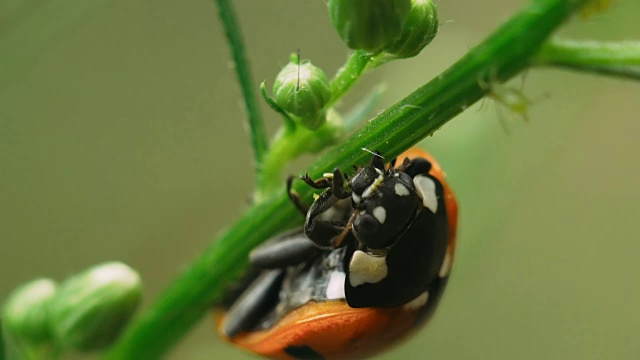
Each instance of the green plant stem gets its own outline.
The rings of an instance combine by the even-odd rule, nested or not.
[[[316,178],[329,169],[339,168],[347,170],[352,164],[364,164],[371,156],[360,148],[379,149],[387,158],[391,158],[431,134],[484,95],[487,91],[479,86],[478,79],[493,73],[500,80],[506,80],[528,67],[530,58],[553,30],[588,0],[541,0],[533,3],[515,16],[474,49],[443,73],[382,113],[346,141],[316,160],[309,168],[310,175]],[[231,227],[219,236],[160,297],[150,309],[130,327],[106,356],[110,359],[151,359],[159,357],[211,309],[212,304],[222,296],[226,284],[235,278],[247,267],[247,253],[262,241],[288,228],[301,223],[303,219],[290,203],[284,190],[281,189],[252,207]],[[296,181],[293,188],[309,201],[313,190]]]
[[[288,162],[304,153],[313,153],[318,152],[331,145],[348,131],[352,131],[357,119],[350,119],[347,124],[340,121],[336,112],[330,108],[338,100],[357,82],[372,59],[369,53],[361,51],[353,51],[349,56],[344,66],[340,68],[334,77],[330,85],[332,93],[332,97],[328,104],[327,124],[313,132],[297,125],[282,108],[268,95],[264,81],[260,86],[261,93],[266,103],[275,111],[281,114],[284,119],[284,125],[274,137],[271,142],[271,147],[263,159],[260,170],[258,184],[253,198],[255,202],[263,201],[268,194],[272,193],[282,185],[281,173],[284,167]],[[293,56],[292,61],[298,60]]]
[[[613,42],[591,41],[580,41],[564,39],[552,39],[543,45],[537,55],[532,59],[532,63],[537,66],[557,66],[565,68],[640,80],[640,41],[619,41]]]
[[[264,180],[261,187],[255,194],[254,201],[258,202],[262,201],[273,193],[281,189],[283,182],[281,175],[284,167],[288,162],[304,153],[316,153],[331,145],[344,136],[346,130],[342,120],[339,115],[334,110],[329,110],[327,114],[327,122],[317,130],[312,131],[300,126],[297,126],[291,129],[285,127],[278,132],[272,141],[272,145],[270,151],[265,155],[263,166],[263,172]]]
[[[380,84],[376,86],[367,94],[344,115],[344,125],[349,133],[359,127],[369,114],[372,113],[377,105],[386,89],[386,85]]]
[[[257,178],[259,188],[261,179],[260,172],[262,160],[268,148],[267,138],[262,117],[255,92],[254,85],[255,83],[252,76],[248,60],[245,51],[241,32],[237,22],[235,13],[230,0],[216,0],[219,11],[219,16],[224,28],[225,33],[231,50],[237,77],[240,84],[248,119],[250,136],[258,175]]]
[[[334,77],[331,81],[330,88],[332,97],[330,101],[327,105],[327,108],[331,106],[345,94],[359,79],[369,63],[372,59],[371,53],[359,50],[351,52],[344,66],[339,69]]]

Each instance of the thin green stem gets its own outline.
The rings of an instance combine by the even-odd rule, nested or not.
[[[353,131],[354,120],[345,124],[338,119],[338,114],[330,108],[339,99],[357,82],[372,59],[370,54],[362,51],[354,51],[349,56],[344,66],[339,69],[331,83],[332,98],[326,106],[329,110],[327,116],[328,120],[326,124],[315,131],[311,131],[296,125],[286,112],[268,95],[264,81],[260,86],[261,94],[268,105],[275,111],[284,116],[284,127],[272,138],[270,150],[266,153],[262,163],[258,184],[254,197],[254,201],[258,202],[263,200],[266,196],[281,186],[281,173],[286,163],[304,153],[315,153],[331,145],[347,131]],[[295,63],[298,59],[297,54],[292,54],[291,61]]]
[[[230,0],[216,0],[219,11],[219,17],[222,22],[227,39],[231,50],[237,77],[240,84],[248,119],[251,142],[254,154],[256,169],[260,172],[261,164],[268,147],[267,138],[262,117],[255,93],[253,77],[252,77],[248,59],[245,52],[244,45],[241,33],[232,4]],[[258,182],[262,178],[258,175]]]
[[[281,176],[284,166],[291,160],[299,156],[304,153],[316,153],[333,144],[345,134],[345,125],[338,113],[330,109],[327,114],[327,121],[323,126],[316,130],[312,131],[301,126],[297,126],[291,129],[286,127],[280,130],[273,139],[271,148],[264,158],[263,169],[264,181],[261,188],[255,194],[254,201],[259,202],[265,199],[271,194],[280,190],[283,183]]]
[[[325,171],[336,168],[347,169],[354,164],[364,164],[371,155],[360,148],[376,149],[391,158],[431,134],[484,95],[487,91],[478,84],[478,79],[493,73],[500,80],[506,80],[529,67],[529,60],[549,35],[577,9],[589,0],[539,0],[528,6],[446,71],[382,113],[346,141],[316,160],[308,169],[312,177],[319,177]],[[110,359],[151,359],[159,357],[210,310],[212,304],[222,296],[226,284],[238,276],[247,267],[247,254],[256,245],[279,232],[301,223],[303,218],[290,203],[282,186],[278,191],[249,209],[233,226],[219,236],[162,295],[142,317],[131,326],[106,356]],[[293,188],[307,200],[311,199],[312,189],[297,181]]]
[[[351,53],[344,66],[340,68],[332,80],[330,86],[332,97],[330,101],[327,105],[327,108],[331,106],[345,94],[360,78],[372,58],[371,54],[367,52],[359,50],[356,50]]]
[[[348,133],[359,127],[366,118],[375,108],[387,87],[383,84],[380,84],[375,87],[367,94],[344,115],[344,123]]]
[[[580,41],[564,39],[552,39],[543,45],[537,55],[532,59],[532,63],[537,66],[557,66],[570,69],[609,75],[640,80],[640,41],[619,41],[613,42],[591,41]]]

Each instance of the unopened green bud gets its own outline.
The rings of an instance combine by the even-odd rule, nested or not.
[[[329,79],[323,71],[308,61],[298,62],[293,55],[291,61],[280,71],[275,80],[273,90],[276,103],[295,120],[302,125],[312,130],[316,129],[325,123],[326,117],[325,105],[330,101],[331,95]]]
[[[110,262],[90,268],[66,280],[61,284],[55,297],[50,304],[49,313],[50,326],[57,343],[65,347],[85,351],[99,349],[109,345],[115,340],[134,312],[139,302],[141,295],[141,279],[135,271],[123,263],[115,262]]]
[[[394,41],[400,37],[403,27],[411,8],[411,0],[329,0],[329,13],[332,24],[348,47],[355,50],[363,50],[373,52],[378,52],[383,50]]]
[[[434,39],[437,33],[439,25],[436,7],[432,0],[411,0],[411,12],[406,22],[401,36],[388,47],[385,51],[399,58],[407,58],[415,56]]]
[[[437,33],[439,24],[436,7],[432,0],[411,0],[411,11],[404,27],[401,37],[391,44],[385,51],[400,58],[407,58],[415,56],[434,39]]]
[[[14,336],[24,340],[32,344],[37,344],[49,341],[51,337],[47,319],[47,307],[56,292],[56,285],[54,281],[46,278],[40,278],[32,281],[21,286],[13,292],[7,300],[3,308],[2,316],[6,329]]]

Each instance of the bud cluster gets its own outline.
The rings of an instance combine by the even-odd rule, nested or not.
[[[330,0],[328,5],[330,18],[333,25],[342,39],[350,49],[367,51],[375,54],[385,52],[399,58],[406,58],[416,56],[435,36],[438,29],[437,10],[432,0]]]
[[[123,263],[111,262],[92,267],[67,279],[58,286],[52,279],[40,279],[34,280],[16,289],[6,301],[2,309],[2,318],[7,332],[28,346],[38,346],[44,344],[53,344],[55,348],[88,351],[102,348],[109,345],[115,340],[134,312],[140,300],[141,294],[141,279],[135,271]]]

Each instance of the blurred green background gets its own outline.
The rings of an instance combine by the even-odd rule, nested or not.
[[[22,282],[45,274],[59,280],[99,261],[122,260],[139,270],[145,282],[145,307],[225,225],[231,224],[246,208],[253,181],[251,154],[230,57],[212,1],[104,1],[87,4],[78,0],[7,0],[0,8],[0,299]],[[501,111],[508,133],[503,130],[493,103],[472,107],[421,144],[435,154],[445,168],[461,204],[459,247],[450,284],[434,320],[411,340],[378,359],[639,359],[640,322],[640,238],[636,221],[640,200],[639,83],[547,69],[530,71],[523,90],[533,101],[527,125],[516,115]],[[256,1],[236,1],[257,83],[265,78],[269,84],[295,48],[332,75],[348,53],[331,27],[323,0]],[[343,103],[343,110],[376,83],[385,82],[389,88],[378,108],[388,106],[438,74],[523,5],[523,1],[492,0],[480,2],[440,1],[441,27],[437,39],[416,59],[391,63],[369,74]],[[571,22],[561,33],[578,38],[613,39],[640,39],[640,2],[618,0],[607,14]],[[213,330],[213,318],[207,318],[170,354],[169,359],[253,359],[220,341]],[[264,106],[270,132],[281,120]],[[301,161],[289,171],[300,172],[307,162]]]

